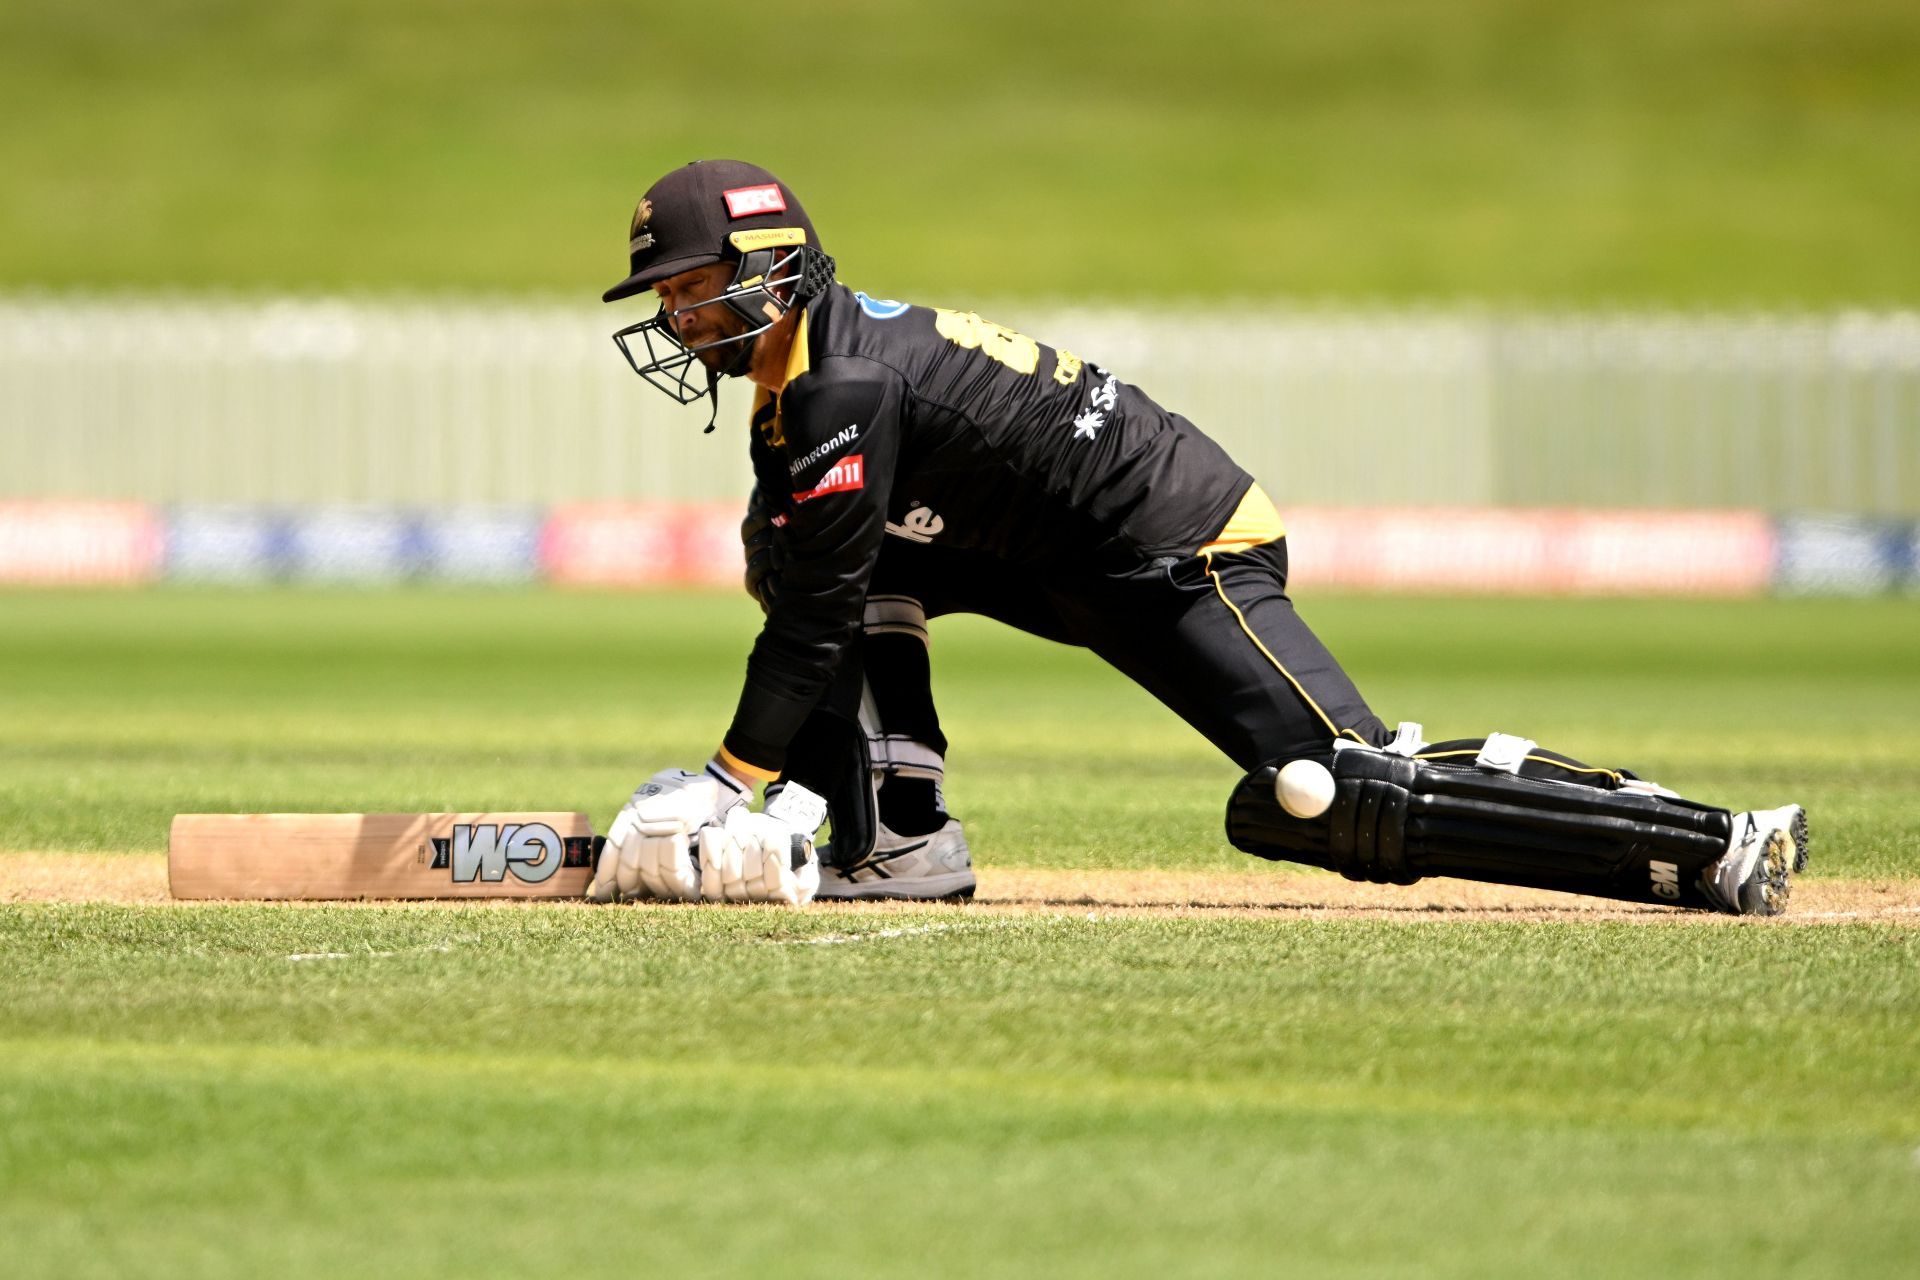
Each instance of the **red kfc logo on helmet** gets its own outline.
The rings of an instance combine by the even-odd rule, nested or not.
[[[787,207],[782,193],[776,184],[763,184],[754,186],[726,190],[723,194],[729,210],[730,218],[735,219],[773,213],[785,212]]]

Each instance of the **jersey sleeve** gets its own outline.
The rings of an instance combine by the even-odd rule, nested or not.
[[[784,489],[783,565],[778,595],[749,657],[745,686],[723,747],[736,761],[776,775],[784,768],[787,746],[825,690],[860,625],[867,584],[885,534],[887,501],[898,453],[904,397],[898,374],[864,360],[835,361],[796,380],[782,396],[780,420],[784,441]],[[778,469],[780,452],[770,451]]]

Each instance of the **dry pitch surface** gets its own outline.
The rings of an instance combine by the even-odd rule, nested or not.
[[[1146,916],[1249,918],[1366,918],[1408,920],[1627,920],[1653,924],[1737,922],[1727,917],[1503,886],[1437,879],[1406,888],[1352,883],[1330,875],[1288,872],[1213,873],[1127,869],[1066,871],[1030,869],[983,870],[977,899],[957,911],[1000,913],[1078,911]],[[170,902],[163,854],[28,853],[0,853],[0,903],[41,902],[147,904]],[[1814,879],[1797,883],[1789,912],[1771,923],[1882,922],[1920,927],[1920,880]],[[833,904],[881,913],[900,909],[901,903]],[[498,907],[501,903],[431,903],[451,907]]]

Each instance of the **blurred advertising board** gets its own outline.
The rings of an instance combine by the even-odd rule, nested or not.
[[[91,585],[140,583],[152,579],[158,571],[162,550],[161,523],[150,507],[141,503],[62,501],[0,502],[0,582],[27,584]]]
[[[0,502],[0,584],[129,584],[154,580],[242,584],[306,582],[378,585],[418,581],[480,584],[533,582],[617,589],[738,586],[743,572],[738,504],[630,502],[436,510],[335,505],[298,509],[229,505],[179,506],[163,512],[136,502]],[[1920,589],[1920,522],[1848,516],[1773,516],[1751,511],[1299,507],[1281,513],[1288,529],[1292,584],[1299,589],[1394,593],[1748,596],[1762,593],[1848,595]]]
[[[513,583],[533,581],[539,576],[538,552],[546,514],[533,508],[461,508],[426,513],[373,507],[327,507],[305,510],[219,506],[186,506],[167,513],[165,575],[173,581],[245,584],[288,580],[372,585],[418,579],[464,583]]]
[[[1747,595],[1766,591],[1774,561],[1775,535],[1771,518],[1757,512],[1432,508],[1307,508],[1284,511],[1294,582],[1316,588],[1415,593],[1618,594]]]
[[[561,506],[551,512],[542,541],[541,562],[548,580],[573,586],[638,587],[665,585],[720,585],[740,582],[744,565],[738,531],[743,509],[735,504],[598,503]]]
[[[420,548],[416,525],[403,511],[358,507],[324,507],[295,513],[287,522],[284,567],[287,578],[300,581],[375,584],[396,582],[413,576],[418,565]]]
[[[240,506],[184,506],[167,513],[165,541],[165,577],[180,582],[246,584],[269,582],[281,576],[287,549],[286,520],[276,512]]]
[[[418,574],[433,581],[485,584],[530,582],[540,575],[540,550],[547,514],[535,508],[465,508],[420,515],[417,528]]]
[[[1869,595],[1916,583],[1916,550],[1920,548],[1920,525],[1850,516],[1793,516],[1780,521],[1778,553],[1773,582],[1776,590],[1783,594]]]

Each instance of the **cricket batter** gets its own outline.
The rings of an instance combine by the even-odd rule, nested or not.
[[[1592,768],[1508,734],[1428,745],[1416,723],[1389,730],[1293,608],[1283,520],[1256,481],[1193,424],[1093,362],[965,313],[870,297],[843,286],[796,194],[766,170],[719,159],[676,168],[649,188],[630,223],[630,275],[604,294],[607,302],[653,292],[659,312],[614,334],[636,372],[681,403],[717,398],[721,377],[746,377],[758,388],[748,433],[756,486],[743,527],[749,587],[766,612],[731,724],[703,771],[662,771],[639,789],[613,823],[591,894],[688,899],[968,898],[976,887],[967,842],[943,799],[945,745],[928,684],[927,620],[972,612],[1097,654],[1161,700],[1247,772],[1228,802],[1227,835],[1239,849],[1385,883],[1444,875],[1740,914],[1777,914],[1807,856],[1805,812],[1797,806],[1738,814],[1685,800],[1623,770]],[[834,839],[816,856],[811,837],[830,811]],[[766,811],[749,809],[754,782],[769,782]]]

